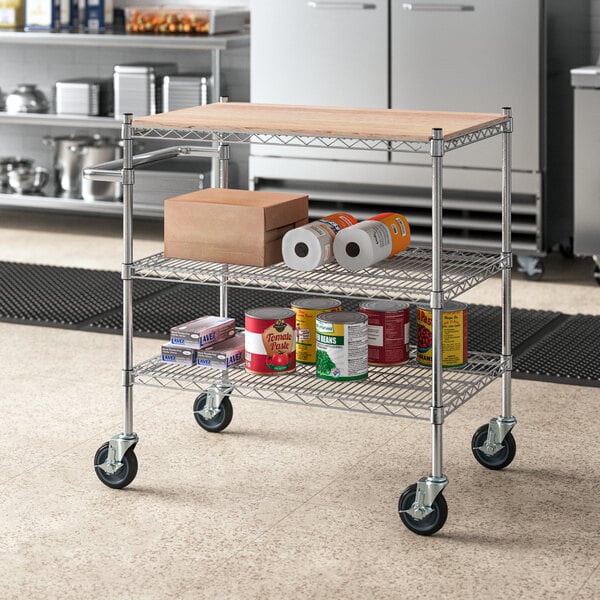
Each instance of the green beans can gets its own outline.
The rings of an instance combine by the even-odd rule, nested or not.
[[[321,314],[316,317],[316,376],[324,379],[344,381],[364,379],[368,376],[368,316],[359,312],[340,311]]]

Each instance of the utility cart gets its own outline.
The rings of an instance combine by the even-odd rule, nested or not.
[[[94,457],[95,473],[106,486],[122,489],[133,481],[138,470],[135,449],[138,439],[133,427],[133,387],[140,384],[195,392],[194,416],[201,428],[217,433],[229,425],[233,415],[232,397],[295,403],[425,420],[432,424],[432,471],[407,488],[399,498],[399,517],[407,528],[420,535],[429,535],[441,529],[447,519],[447,505],[442,492],[449,482],[442,469],[442,436],[444,419],[495,379],[502,377],[501,413],[475,431],[471,447],[476,460],[487,469],[502,469],[512,462],[517,448],[511,431],[516,422],[511,409],[511,148],[512,116],[509,107],[495,114],[327,108],[223,102],[135,119],[125,114],[122,126],[124,159],[86,169],[85,177],[120,182],[124,191],[123,222],[123,355],[124,420],[123,431],[101,446]],[[429,152],[432,164],[432,247],[411,249],[352,275],[331,262],[311,272],[292,271],[282,263],[264,268],[170,259],[158,254],[133,262],[132,215],[135,168],[178,155],[205,155],[218,162],[220,185],[227,188],[229,149],[231,143],[290,145],[369,150],[383,152]],[[220,286],[220,316],[228,316],[228,287],[265,289],[341,297],[390,299],[429,303],[432,316],[432,367],[418,364],[413,347],[408,364],[389,367],[370,367],[367,380],[335,382],[316,378],[313,365],[298,365],[297,372],[272,378],[249,373],[241,366],[222,371],[164,363],[159,356],[133,366],[132,286],[134,279],[152,279]],[[442,250],[443,160],[445,153],[496,136],[501,136],[502,227],[502,249],[499,254]],[[442,369],[442,311],[444,303],[497,273],[501,273],[502,345],[498,354],[470,352],[466,366]],[[175,139],[174,148],[133,156],[133,138]]]

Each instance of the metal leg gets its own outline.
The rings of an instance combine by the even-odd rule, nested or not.
[[[133,160],[132,115],[126,113],[123,117],[122,133],[123,147],[123,170],[122,174],[123,190],[123,263],[122,268],[123,290],[123,366],[124,408],[124,428],[123,433],[128,439],[137,438],[133,430],[133,297],[132,290],[133,284],[132,277],[133,255],[133,189],[134,179]]]
[[[511,202],[512,180],[511,174],[512,154],[512,109],[503,107],[503,114],[510,118],[502,134],[502,250],[503,264],[501,285],[502,291],[502,359],[505,366],[502,376],[502,396],[501,415],[491,420],[488,426],[487,437],[482,444],[474,443],[473,450],[483,454],[483,459],[497,455],[505,449],[504,441],[511,430],[516,424],[516,419],[512,414],[511,398],[512,364],[511,281],[512,255],[511,230]]]
[[[221,84],[221,52],[218,48],[211,50],[211,66],[212,74],[211,78],[212,84],[211,102],[215,103],[219,101],[222,95]],[[214,157],[211,161],[211,187],[220,187],[219,180],[219,159]]]
[[[124,398],[123,432],[115,436],[99,449],[94,464],[96,472],[101,481],[110,487],[117,488],[125,487],[134,479],[137,472],[137,462],[133,450],[138,441],[138,436],[133,430],[133,299],[132,291],[133,245],[133,187],[134,181],[133,158],[132,114],[124,114],[122,126],[123,154],[123,166],[121,177],[123,188],[123,259],[122,270],[123,292],[123,355],[122,382]]]
[[[442,130],[435,127],[432,131],[431,151],[432,161],[432,284],[431,288],[432,334],[432,383],[431,416],[432,464],[430,476],[420,478],[415,487],[409,487],[400,498],[399,513],[405,524],[416,533],[427,535],[436,531],[442,526],[446,518],[445,500],[439,496],[448,483],[448,479],[443,473],[443,429],[444,413],[442,391],[442,314],[443,300],[442,275],[442,172],[444,148]],[[428,525],[427,520],[435,517],[438,512],[437,518]]]

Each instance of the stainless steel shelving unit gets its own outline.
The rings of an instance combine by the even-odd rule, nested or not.
[[[105,33],[101,34],[57,32],[29,32],[21,31],[0,31],[0,45],[88,48],[109,49],[152,49],[209,52],[211,57],[212,89],[212,101],[216,103],[222,94],[222,53],[228,51],[249,46],[249,32],[208,36],[158,35],[139,35],[120,33]],[[62,198],[51,194],[26,194],[0,193],[0,207],[37,210],[44,210],[108,216],[120,215],[123,211],[122,202],[85,202],[79,199]],[[119,132],[122,120],[109,117],[102,117],[28,113],[14,114],[0,112],[0,125],[16,125],[22,127],[40,127],[73,128]],[[136,203],[134,210],[135,217],[162,218],[162,207],[150,204]],[[216,180],[216,169],[213,176]]]
[[[134,120],[126,114],[122,127],[125,155],[122,164],[110,163],[86,170],[87,177],[120,181],[124,188],[124,258],[123,265],[124,307],[123,336],[124,430],[100,447],[95,458],[95,471],[102,482],[110,487],[125,487],[136,477],[137,461],[134,451],[138,438],[133,429],[133,383],[200,393],[193,408],[197,422],[208,431],[221,431],[230,423],[233,412],[230,397],[260,399],[427,420],[432,424],[432,472],[407,488],[400,497],[398,512],[403,523],[416,534],[430,535],[445,525],[447,505],[441,492],[449,482],[442,470],[442,434],[444,419],[495,379],[502,377],[501,414],[479,428],[473,437],[473,453],[480,464],[491,469],[502,469],[512,461],[517,450],[511,430],[516,423],[511,406],[511,223],[511,146],[512,118],[510,109],[504,109],[502,114],[436,113],[220,103]],[[173,259],[158,254],[133,262],[132,221],[134,167],[143,162],[132,154],[133,138],[185,140],[218,157],[220,185],[227,188],[229,143],[286,144],[429,153],[432,161],[432,248],[414,248],[358,273],[349,273],[337,265],[327,265],[309,273],[292,271],[282,264],[261,268]],[[221,372],[164,363],[156,356],[133,366],[132,289],[135,278],[219,285],[221,316],[227,316],[227,292],[230,287],[294,291],[304,293],[353,297],[399,299],[430,302],[433,325],[433,356],[431,369],[417,363],[412,349],[410,363],[396,367],[370,367],[368,380],[335,383],[316,378],[310,366],[300,365],[295,373],[273,379],[247,373],[242,367]],[[444,251],[441,231],[443,216],[442,160],[445,153],[500,134],[502,140],[503,245],[499,255],[467,251]],[[502,347],[498,354],[470,353],[465,367],[442,370],[442,304],[499,272],[502,280]],[[146,153],[143,163],[157,162],[161,157]]]

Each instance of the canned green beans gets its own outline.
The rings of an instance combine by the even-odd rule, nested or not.
[[[316,376],[324,379],[344,381],[364,379],[368,374],[368,320],[367,316],[359,312],[340,311],[327,313],[318,315],[316,319],[317,348],[316,359]]]

